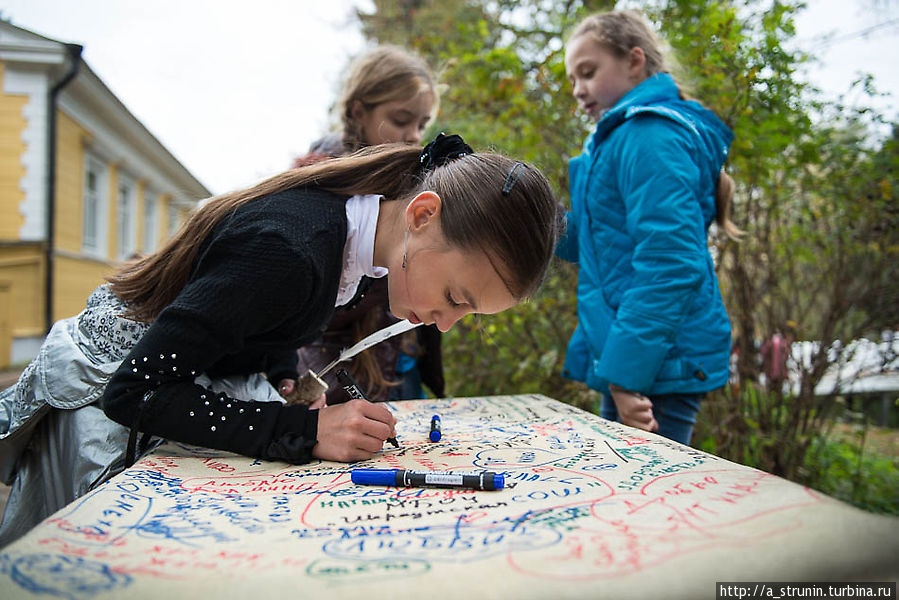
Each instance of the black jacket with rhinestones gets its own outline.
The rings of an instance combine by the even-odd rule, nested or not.
[[[265,372],[274,384],[284,377],[296,377],[295,349],[316,338],[333,313],[340,278],[347,227],[344,198],[314,189],[296,189],[265,196],[245,204],[221,222],[207,240],[203,241],[190,278],[175,300],[160,314],[111,378],[101,402],[108,417],[123,425],[172,440],[268,459],[298,463],[309,462],[316,439],[318,411],[248,398],[233,399],[194,383],[194,375],[205,372],[212,377]]]

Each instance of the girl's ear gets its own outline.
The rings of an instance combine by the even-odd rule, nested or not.
[[[406,225],[408,229],[413,231],[429,224],[438,222],[442,208],[442,200],[434,191],[423,191],[416,196],[407,206],[405,210]]]
[[[628,54],[628,68],[630,76],[638,81],[641,81],[646,78],[646,74],[645,70],[646,66],[646,58],[643,49],[638,46],[631,49]]]
[[[366,110],[362,102],[358,99],[353,101],[350,112],[351,115],[354,120],[359,121],[364,118]]]

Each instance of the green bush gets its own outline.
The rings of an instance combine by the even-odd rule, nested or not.
[[[886,514],[899,515],[899,457],[886,457],[866,450],[863,443],[864,435],[863,430],[858,433],[862,443],[820,438],[808,454],[804,467],[804,483],[812,488],[871,512]]]
[[[832,426],[841,406],[837,399],[816,397],[813,406],[794,395],[767,390],[749,381],[737,392],[730,386],[708,396],[699,415],[693,438],[693,444],[703,450],[735,462],[778,475],[869,511],[877,513],[899,514],[899,458],[879,455],[865,446],[868,427],[862,414],[854,414],[857,421],[855,440],[835,438]]]

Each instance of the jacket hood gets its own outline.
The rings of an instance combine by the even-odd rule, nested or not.
[[[693,100],[680,100],[678,87],[669,73],[659,73],[647,79],[633,88],[614,105],[598,122],[595,132],[587,138],[584,149],[589,152],[623,122],[637,114],[648,111],[671,118],[692,130],[702,139],[710,156],[715,157],[715,171],[724,164],[733,135],[729,128],[712,112]]]

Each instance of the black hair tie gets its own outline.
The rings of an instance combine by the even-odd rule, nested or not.
[[[449,135],[441,132],[437,137],[423,148],[420,155],[420,166],[423,171],[428,171],[441,166],[454,159],[470,154],[474,153],[471,147],[457,134]]]

